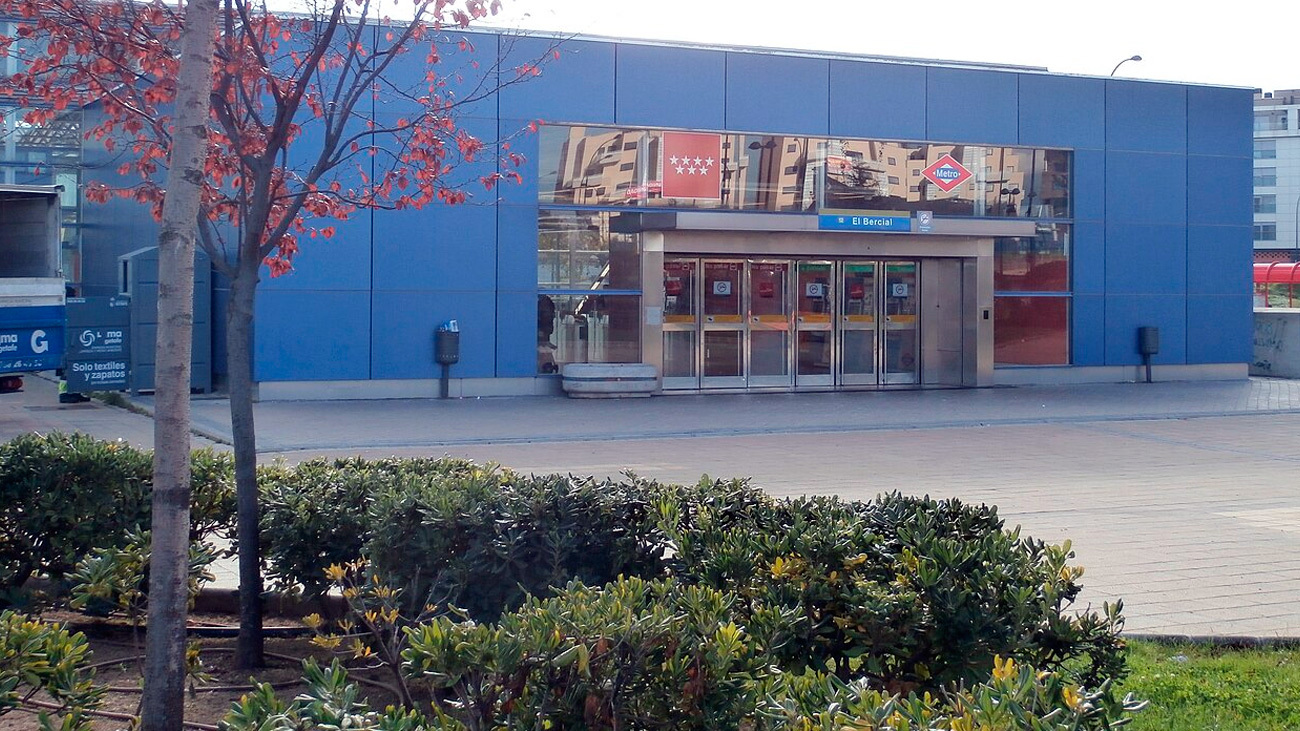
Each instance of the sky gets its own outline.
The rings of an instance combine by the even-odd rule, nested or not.
[[[868,0],[642,0],[504,0],[502,22],[511,27],[579,34],[738,46],[780,48],[1043,67],[1055,72],[1106,76],[1120,60],[1139,54],[1143,61],[1124,63],[1115,76],[1258,88],[1268,91],[1300,88],[1300,49],[1294,29],[1300,20],[1300,6],[1292,0],[1240,0],[1234,3],[1154,2],[1147,0],[1047,0],[1040,2],[994,2],[975,0],[893,0],[885,3]]]

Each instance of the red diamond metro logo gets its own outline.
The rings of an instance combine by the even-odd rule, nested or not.
[[[949,154],[944,154],[938,160],[922,171],[923,176],[938,187],[944,192],[950,192],[964,182],[971,178],[973,174]]]

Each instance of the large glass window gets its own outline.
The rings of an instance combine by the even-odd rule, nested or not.
[[[1276,213],[1276,196],[1272,194],[1266,195],[1256,195],[1253,199],[1253,205],[1254,213]]]
[[[640,254],[637,236],[611,232],[609,224],[610,214],[606,212],[544,209],[539,214],[538,276],[537,364],[539,373],[557,373],[563,364],[585,362],[638,362],[640,358]]]
[[[1253,187],[1271,187],[1276,186],[1276,168],[1257,168],[1254,170]]]
[[[557,373],[565,363],[627,363],[640,361],[640,295],[571,294],[541,293],[538,304],[538,373]]]
[[[995,298],[994,347],[994,365],[1064,365],[1069,363],[1069,297],[1055,296],[1000,296]]]
[[[1066,225],[1040,224],[1036,235],[1032,237],[995,238],[994,257],[994,291],[1039,292],[1068,292],[1070,287],[1069,276],[1069,243],[1070,227]]]
[[[1276,159],[1277,155],[1276,150],[1276,140],[1272,139],[1256,139],[1254,142],[1254,159]]]
[[[604,212],[567,210],[543,210],[539,217],[539,233],[538,284],[541,289],[595,289],[640,290],[640,254],[637,235],[611,233],[609,224],[610,214]]]
[[[1254,241],[1276,241],[1277,237],[1276,224],[1272,223],[1254,224],[1253,229],[1253,237]]]
[[[931,211],[947,216],[1061,218],[1070,217],[1070,152],[1059,150],[771,135],[738,135],[584,127],[546,126],[540,134],[539,196],[542,203],[574,205],[697,208],[782,212],[841,210]],[[949,160],[967,171],[966,178],[954,186],[936,184],[926,171]]]

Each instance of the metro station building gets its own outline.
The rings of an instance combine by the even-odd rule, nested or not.
[[[558,369],[572,362],[645,363],[656,367],[665,393],[947,387],[1133,380],[1138,372],[1137,329],[1159,327],[1158,379],[1245,378],[1250,355],[1252,226],[1252,90],[1055,74],[1045,69],[577,38],[536,78],[472,106],[463,125],[488,139],[544,119],[541,129],[513,142],[528,161],[522,185],[506,185],[476,204],[357,214],[328,242],[304,246],[293,274],[262,282],[256,319],[255,372],[262,398],[404,397],[436,394],[433,333],[454,318],[461,331],[462,359],[452,370],[454,396],[558,393]],[[93,205],[83,209],[88,294],[118,253],[145,244],[122,241],[123,223]],[[506,53],[500,36],[475,36],[480,51]],[[523,39],[511,52],[541,51],[548,39]]]

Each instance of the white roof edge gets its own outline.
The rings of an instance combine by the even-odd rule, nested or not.
[[[984,70],[1127,82],[1135,82],[1193,87],[1220,88],[1254,91],[1259,87],[1240,85],[1228,85],[1203,82],[1177,81],[1051,71],[1048,67],[989,62],[967,61],[850,53],[846,52],[759,46],[743,46],[660,39],[632,38],[508,27],[478,25],[462,29],[444,28],[443,32],[476,32],[559,38],[578,41],[588,41],[746,53],[768,53],[789,56],[822,59],[885,63],[971,70]]]

